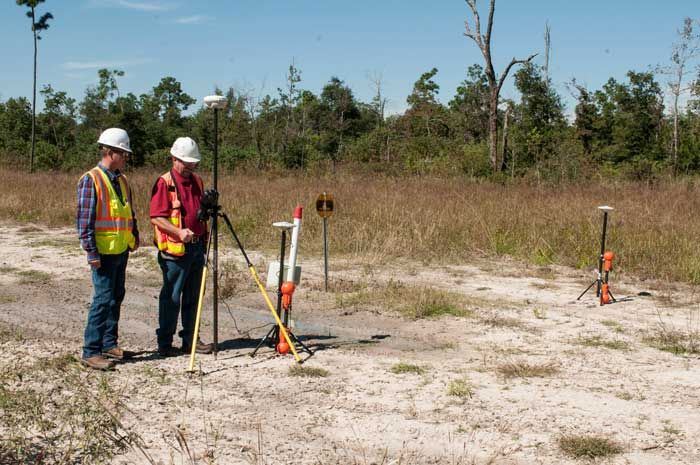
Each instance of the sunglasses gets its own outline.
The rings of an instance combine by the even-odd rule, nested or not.
[[[125,158],[129,158],[131,155],[131,153],[125,151],[114,149],[110,149],[112,153],[118,154]]]

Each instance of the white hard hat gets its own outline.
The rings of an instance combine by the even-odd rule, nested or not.
[[[118,128],[109,128],[102,132],[97,142],[100,145],[109,147],[125,151],[129,153],[133,153],[130,144],[129,136],[125,130]]]
[[[189,137],[179,137],[174,142],[170,151],[171,155],[184,162],[189,163],[198,163],[202,159],[197,145],[194,140]]]

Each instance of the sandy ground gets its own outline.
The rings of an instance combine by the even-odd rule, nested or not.
[[[612,280],[618,303],[600,308],[592,292],[576,302],[576,298],[593,278],[592,272],[556,267],[527,266],[511,261],[479,261],[461,266],[429,266],[401,263],[375,264],[331,259],[331,292],[323,292],[322,261],[303,257],[303,245],[299,257],[304,273],[294,303],[295,334],[316,353],[303,366],[328,370],[325,377],[291,377],[292,356],[279,356],[266,346],[253,358],[248,355],[270,327],[271,316],[236,250],[226,246],[222,253],[222,286],[228,295],[219,308],[219,354],[197,357],[198,375],[187,375],[188,356],[161,360],[154,356],[160,276],[153,247],[144,247],[130,258],[120,331],[122,346],[142,353],[106,376],[121,393],[130,411],[122,418],[127,429],[140,435],[152,460],[163,463],[274,464],[580,464],[560,451],[557,440],[563,435],[600,435],[619,441],[625,452],[600,462],[616,464],[700,464],[700,368],[697,355],[678,356],[649,346],[643,339],[663,327],[683,331],[698,331],[698,297],[690,286],[636,280],[614,274]],[[0,229],[3,242],[0,263],[0,325],[20,328],[28,336],[20,342],[5,342],[2,350],[21,358],[80,353],[84,323],[92,291],[87,267],[73,230],[4,224]],[[345,305],[351,290],[392,279],[407,286],[428,287],[463,294],[474,310],[474,316],[411,320],[373,304]],[[526,364],[553,369],[544,377],[507,377],[502,367]],[[149,463],[143,454],[133,450],[116,457],[112,463]],[[249,250],[258,270],[263,276],[271,257]],[[392,373],[399,362],[421,366],[425,373]],[[211,305],[206,303],[203,338],[212,340]],[[175,439],[180,433],[186,440],[192,460]],[[460,395],[454,395],[455,382],[468,388]],[[102,376],[84,368],[86,378]]]

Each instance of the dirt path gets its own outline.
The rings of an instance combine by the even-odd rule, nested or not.
[[[700,464],[700,369],[697,355],[676,355],[656,349],[645,340],[665,333],[698,333],[698,296],[687,286],[613,279],[619,303],[599,308],[593,294],[574,300],[593,278],[591,274],[559,267],[528,267],[511,261],[470,263],[463,266],[423,266],[400,263],[368,265],[350,260],[332,262],[331,293],[322,292],[322,262],[299,257],[304,271],[301,286],[295,296],[295,333],[316,352],[303,366],[327,370],[327,377],[291,376],[292,357],[275,355],[264,347],[254,359],[248,355],[267,330],[271,317],[237,253],[226,251],[221,257],[223,302],[220,315],[220,353],[197,358],[202,376],[186,375],[187,357],[162,360],[153,357],[160,277],[153,248],[143,248],[130,259],[120,330],[122,346],[142,352],[136,359],[106,376],[121,393],[131,413],[122,418],[127,428],[142,437],[149,455],[165,464],[189,463],[176,438],[181,433],[197,463],[304,464],[566,464],[578,462],[562,453],[557,440],[564,435],[599,435],[618,441],[624,452],[607,460],[616,464]],[[41,227],[2,226],[3,252],[0,262],[0,325],[19,328],[26,337],[2,342],[3,350],[21,360],[67,354],[79,355],[91,287],[86,263],[72,229],[48,230]],[[472,315],[413,320],[387,310],[382,299],[375,303],[352,298],[364,288],[390,282],[413,289],[431,288],[461,294]],[[114,459],[114,463],[148,463],[142,453],[131,451]],[[251,257],[260,272],[272,258],[252,251]],[[206,311],[203,332],[205,339],[211,340],[211,315]],[[93,380],[100,375],[85,371],[86,379]]]

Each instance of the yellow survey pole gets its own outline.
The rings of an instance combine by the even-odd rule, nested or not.
[[[197,310],[195,326],[191,346],[191,352],[190,363],[188,371],[193,373],[194,369],[197,341],[199,340],[198,336],[201,318],[201,312],[206,284],[207,267],[206,263],[203,268],[201,285],[200,288],[198,305]]]

